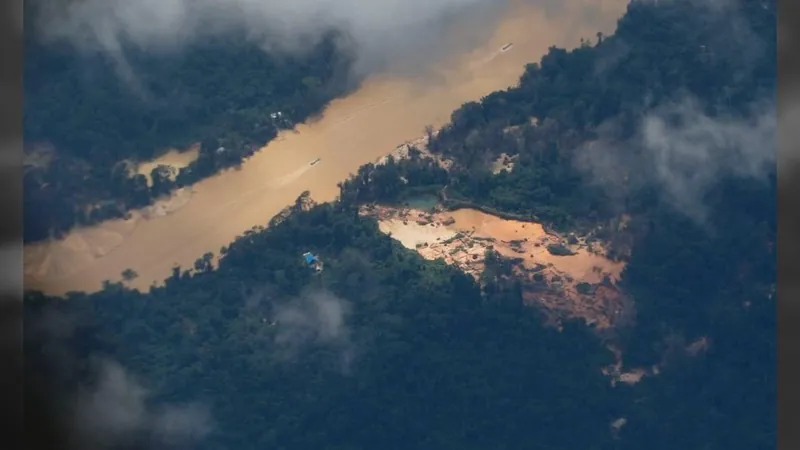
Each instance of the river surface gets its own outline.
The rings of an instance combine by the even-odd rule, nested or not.
[[[612,34],[628,0],[565,0],[557,8],[523,4],[511,6],[488,40],[478,48],[442,62],[435,68],[436,76],[409,78],[375,77],[367,79],[357,91],[331,103],[320,120],[297,126],[293,132],[285,132],[245,162],[239,170],[230,170],[200,182],[156,207],[132,213],[130,219],[108,221],[95,226],[76,229],[63,240],[33,244],[25,248],[25,286],[58,295],[70,291],[97,291],[105,280],[120,281],[122,271],[130,268],[139,275],[127,285],[144,290],[168,277],[175,264],[187,269],[206,252],[218,254],[220,249],[253,226],[266,225],[268,220],[308,189],[316,202],[332,201],[339,193],[337,185],[364,164],[375,161],[406,141],[421,137],[427,124],[437,128],[447,123],[452,112],[464,103],[516,84],[525,64],[538,61],[551,46],[571,48],[579,45],[581,38],[594,39],[597,32]]]

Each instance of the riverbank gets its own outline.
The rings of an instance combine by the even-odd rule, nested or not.
[[[397,144],[418,138],[428,125],[436,129],[449,121],[451,113],[464,103],[516,84],[525,64],[539,60],[552,45],[571,49],[599,31],[612,33],[628,2],[621,0],[596,1],[584,0],[567,0],[555,12],[539,5],[522,2],[509,10],[489,41],[480,47],[442,62],[436,77],[407,79],[384,76],[367,79],[359,89],[347,97],[333,101],[320,119],[284,132],[235,170],[229,170],[193,185],[190,200],[169,214],[139,218],[132,229],[128,221],[121,219],[74,230],[64,239],[38,243],[25,248],[25,287],[59,295],[72,291],[95,291],[101,289],[105,280],[119,281],[124,270],[131,269],[139,275],[128,285],[141,290],[163,282],[175,266],[191,267],[196,259],[208,252],[214,253],[253,226],[264,225],[306,190],[317,203],[335,200],[339,192],[337,185],[364,164],[376,161],[396,149]],[[473,64],[497,52],[489,64]],[[108,239],[109,233],[123,228],[119,238]],[[515,44],[504,52],[497,51],[510,42]],[[82,245],[69,245],[77,238]],[[309,162],[319,158],[318,163],[310,167]]]

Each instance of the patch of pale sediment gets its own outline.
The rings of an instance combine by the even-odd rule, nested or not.
[[[501,153],[496,160],[492,162],[491,168],[492,174],[497,175],[503,171],[511,172],[513,169],[517,159],[516,155],[510,156],[505,153]]]
[[[474,241],[472,245],[491,247],[501,255],[520,259],[525,267],[533,269],[543,265],[548,267],[552,273],[566,276],[589,283],[601,283],[607,276],[613,281],[617,281],[626,263],[612,261],[601,254],[594,253],[577,245],[568,245],[557,236],[550,233],[539,223],[506,219],[468,208],[432,214],[414,209],[399,209],[377,206],[372,208],[362,208],[362,214],[377,217],[380,224],[390,224],[394,235],[411,230],[418,234],[425,230],[420,236],[451,237],[458,233]],[[571,255],[558,256],[551,253],[547,247],[551,245],[560,245],[566,247],[573,247]],[[406,246],[413,248],[419,243],[432,243],[421,238]],[[457,250],[457,244],[452,244]]]
[[[553,272],[590,283],[600,283],[606,275],[613,280],[618,280],[625,265],[624,262],[614,262],[603,255],[590,252],[587,248],[565,243],[561,238],[548,232],[540,223],[504,219],[471,209],[463,209],[449,213],[455,221],[452,226],[461,231],[472,231],[478,236],[496,239],[495,250],[502,255],[521,259],[526,268],[535,268],[539,265],[550,266]],[[565,246],[574,253],[568,255],[554,255],[547,248],[552,245]],[[600,244],[596,244],[597,250],[601,249]]]
[[[411,149],[413,148],[417,150],[420,157],[434,162],[439,166],[447,170],[451,169],[454,162],[450,159],[438,154],[434,154],[429,151],[428,146],[430,139],[428,135],[426,135],[406,142],[396,147],[392,152],[377,159],[374,163],[376,165],[382,165],[387,163],[390,157],[396,161],[407,159],[411,157]],[[434,138],[440,132],[436,130],[431,133]]]
[[[23,273],[26,280],[46,278],[51,279],[57,279],[70,276],[84,264],[89,264],[108,255],[121,245],[134,230],[142,218],[138,212],[134,212],[128,218],[106,221],[100,226],[78,228],[66,236],[63,240],[49,243],[44,245],[26,247],[23,256]]]
[[[151,176],[152,170],[159,166],[163,165],[173,169],[171,176],[173,180],[180,169],[187,167],[199,157],[199,144],[196,144],[183,151],[176,149],[171,149],[154,160],[142,162],[135,165],[135,173],[143,175],[147,178],[148,185],[152,185],[152,180]]]
[[[435,245],[437,242],[449,239],[456,235],[456,232],[441,226],[422,225],[418,223],[400,219],[391,219],[379,222],[379,227],[382,232],[389,234],[394,238],[401,242],[404,246],[411,249],[415,249],[422,245]]]
[[[609,345],[607,349],[613,353],[615,361],[612,364],[601,369],[603,374],[610,378],[611,385],[615,386],[619,383],[631,385],[639,383],[644,377],[651,376],[657,376],[660,372],[660,368],[656,365],[649,368],[638,368],[624,369],[623,356],[620,349],[613,345]]]
[[[615,358],[615,362],[612,364],[603,368],[602,373],[610,378],[612,386],[618,383],[631,385],[636,384],[646,377],[658,376],[666,363],[662,358],[661,363],[645,368],[640,367],[636,368],[624,368],[622,351],[613,345],[606,347],[611,351]],[[709,337],[703,336],[688,344],[683,350],[690,356],[694,357],[709,350],[711,343]]]
[[[94,291],[102,288],[103,280],[119,280],[121,271],[130,268],[140,275],[128,285],[145,291],[169,277],[173,266],[189,267],[206,252],[217,252],[253,226],[264,225],[304,191],[309,191],[316,202],[334,201],[340,193],[338,185],[361,166],[388,154],[400,143],[420,136],[427,126],[438,128],[448,123],[454,110],[468,101],[476,101],[492,92],[516,85],[526,64],[537,61],[553,46],[572,48],[580,44],[580,39],[594,36],[597,31],[612,32],[628,0],[564,0],[555,12],[542,3],[522,0],[513,4],[485,44],[438,62],[435,77],[406,78],[389,75],[370,77],[353,93],[330,102],[319,118],[282,133],[266,147],[246,160],[238,171],[226,171],[195,184],[191,202],[173,213],[141,222],[119,247],[98,260],[75,255],[74,266],[79,266],[72,276],[55,279],[43,277],[25,286],[58,295],[71,290]],[[314,158],[322,158],[323,162],[286,185],[275,188],[269,185],[270,181],[290,173]],[[514,49],[498,56],[490,63],[470,70],[468,63],[496,51],[508,42],[514,42]],[[32,247],[47,246],[49,243],[35,243]]]
[[[186,206],[189,202],[193,193],[191,188],[185,187],[176,190],[167,197],[156,201],[151,205],[141,210],[141,216],[148,220],[166,216],[175,212]]]
[[[607,275],[612,281],[618,281],[626,263],[619,261],[613,261],[604,256],[588,252],[586,249],[577,249],[573,255],[561,256],[557,256],[539,247],[532,252],[532,258],[540,263],[551,264],[560,273],[585,282],[593,284],[602,282]]]
[[[545,272],[548,280],[548,289],[541,291],[529,291],[523,292],[523,298],[526,303],[537,306],[545,312],[551,324],[559,325],[563,319],[579,319],[599,330],[612,328],[628,319],[626,315],[630,306],[629,300],[614,285],[604,285],[594,286],[588,293],[580,293],[575,286],[580,280],[567,281],[560,275],[558,281]]]
[[[23,275],[25,279],[45,277],[60,277],[67,276],[73,272],[69,269],[76,267],[76,264],[87,263],[94,259],[90,253],[81,253],[79,259],[72,255],[64,258],[65,252],[52,252],[43,247],[38,247],[24,253]]]
[[[580,318],[600,329],[612,327],[625,311],[627,299],[614,287],[626,263],[612,261],[601,254],[591,252],[577,244],[570,246],[559,237],[550,233],[539,223],[506,219],[472,209],[431,213],[408,208],[393,208],[375,205],[362,207],[360,214],[377,218],[380,229],[429,260],[441,259],[478,279],[484,269],[485,253],[490,249],[505,257],[518,261],[516,276],[533,283],[533,273],[539,273],[548,286],[547,290],[535,290],[524,294],[525,300],[552,313],[555,323],[561,318]],[[572,249],[572,254],[559,256],[549,253],[549,245],[557,245]],[[589,291],[578,289],[578,283],[586,283],[592,286]]]

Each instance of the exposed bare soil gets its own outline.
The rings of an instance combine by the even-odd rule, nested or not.
[[[478,279],[485,268],[485,255],[488,249],[516,261],[514,272],[526,282],[524,299],[546,311],[555,323],[565,318],[580,318],[600,329],[612,327],[631,305],[615,285],[626,263],[619,261],[613,261],[606,256],[602,243],[594,242],[588,245],[585,238],[577,237],[569,240],[545,229],[540,223],[504,219],[473,209],[433,212],[376,205],[362,206],[361,214],[377,218],[380,229],[429,260],[442,259]],[[561,246],[571,253],[559,257],[548,249],[552,246]]]
[[[127,284],[145,290],[168,277],[173,266],[191,267],[194,261],[208,251],[214,253],[253,226],[264,225],[306,189],[319,202],[334,200],[339,193],[337,185],[364,164],[389,154],[401,143],[420,136],[428,125],[437,128],[448,122],[453,111],[467,101],[476,100],[494,91],[515,85],[526,64],[540,59],[552,45],[569,48],[579,45],[581,38],[591,38],[599,31],[610,35],[628,0],[565,0],[555,8],[528,1],[513,2],[504,17],[490,33],[492,37],[472,50],[457,54],[438,63],[432,78],[420,77],[411,79],[387,75],[371,77],[356,91],[345,97],[331,102],[320,119],[283,133],[242,165],[240,170],[230,170],[195,184],[189,201],[181,194],[166,207],[132,214],[129,220],[114,220],[74,230],[68,238],[34,244],[25,248],[25,286],[54,294],[62,294],[70,290],[94,291],[100,289],[104,280],[119,281],[124,269],[133,269],[139,276]],[[134,169],[146,174],[157,164],[165,162],[176,167],[187,163],[193,155],[184,152]],[[43,158],[29,158],[32,164],[44,164]]]

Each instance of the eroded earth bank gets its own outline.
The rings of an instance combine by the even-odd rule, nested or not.
[[[299,126],[281,135],[243,164],[239,170],[231,170],[182,190],[144,210],[132,212],[127,220],[111,220],[96,226],[77,229],[61,240],[38,243],[25,248],[25,287],[56,295],[71,291],[98,291],[105,280],[119,281],[123,271],[130,269],[138,275],[128,283],[133,287],[145,290],[167,278],[174,266],[191,267],[195,260],[209,252],[215,253],[251,227],[264,224],[306,189],[316,201],[332,201],[338,194],[337,184],[363,165],[388,154],[399,144],[417,138],[428,125],[438,128],[449,120],[451,113],[462,104],[516,84],[525,64],[539,60],[551,45],[569,48],[577,46],[582,38],[593,38],[597,32],[611,33],[628,2],[623,0],[569,0],[554,9],[524,1],[513,4],[487,43],[472,51],[443,62],[432,77],[406,78],[378,77],[368,79],[355,93],[331,103],[320,120]]]

